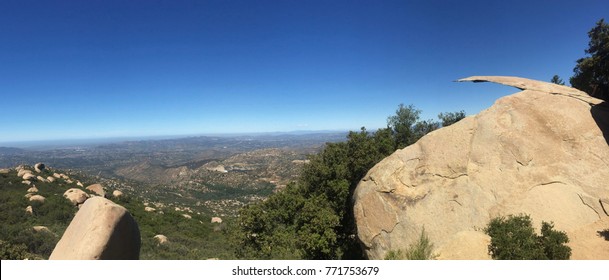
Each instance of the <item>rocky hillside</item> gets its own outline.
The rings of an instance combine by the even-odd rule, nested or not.
[[[133,194],[126,184],[116,180],[108,180],[92,181],[92,177],[83,176],[76,172],[53,169],[37,163],[34,167],[22,165],[15,168],[0,170],[0,258],[5,259],[47,259],[83,203],[95,197],[105,197],[125,207],[138,225],[141,233],[141,250],[139,255],[140,259],[198,259],[217,258],[228,259],[233,258],[226,231],[227,225],[231,223],[231,218],[209,216],[186,207],[165,206],[159,203],[145,202]],[[98,219],[102,219],[97,214],[93,214]]]
[[[390,252],[406,248],[417,240],[423,228],[435,245],[435,253],[442,259],[470,259],[489,258],[486,250],[490,238],[481,231],[493,217],[524,213],[530,215],[536,227],[543,221],[553,221],[556,229],[566,232],[570,239],[569,245],[572,249],[572,259],[609,259],[609,243],[604,237],[609,226],[609,105],[573,88],[514,77],[471,77],[462,81],[489,81],[516,87],[524,91],[500,99],[491,107],[475,116],[469,117],[451,126],[432,132],[413,145],[397,151],[372,168],[359,184],[354,195],[355,204],[354,209],[359,239],[367,256],[372,259],[382,259]]]

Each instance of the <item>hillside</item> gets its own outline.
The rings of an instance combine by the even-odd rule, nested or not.
[[[37,172],[31,166],[22,166],[12,169],[1,169],[0,174],[0,255],[2,259],[47,259],[71,220],[78,209],[64,195],[69,188],[83,191],[89,196],[97,195],[92,191],[88,191],[86,187],[98,182],[74,172],[50,168]],[[144,202],[128,190],[128,185],[118,180],[104,180],[108,182],[113,182],[112,187],[104,187],[106,197],[128,209],[139,225],[142,243],[140,259],[206,259],[211,258],[230,259],[234,257],[228,241],[227,229],[232,222],[231,218],[222,217],[222,223],[211,223],[213,217],[187,208],[166,207],[158,203]],[[18,177],[18,171],[30,170],[34,178],[24,180],[23,175]],[[157,235],[164,235],[167,241],[162,243]],[[115,193],[118,189],[123,194]]]

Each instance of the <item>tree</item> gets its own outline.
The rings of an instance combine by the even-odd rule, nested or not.
[[[605,23],[603,18],[597,22],[595,27],[591,29],[588,33],[590,40],[585,53],[591,56],[578,59],[577,64],[574,69],[574,75],[569,79],[572,86],[585,92],[594,97],[605,100],[609,100],[609,24]]]
[[[561,85],[565,85],[564,81],[557,75],[554,75],[551,80],[550,82],[556,84]]]
[[[489,252],[494,259],[507,260],[520,260],[569,259],[571,254],[571,249],[565,245],[569,240],[565,232],[553,230],[553,223],[542,222],[541,236],[538,236],[533,229],[531,220],[529,216],[521,214],[516,216],[500,217],[495,218],[490,221],[485,231],[491,238],[491,242],[489,245]]]
[[[401,103],[393,116],[388,117],[387,122],[387,126],[393,131],[396,142],[398,148],[402,148],[410,145],[414,143],[418,140],[413,131],[413,126],[418,122],[421,111],[417,109],[412,105],[405,106]]]
[[[400,105],[394,116],[388,118],[388,127],[371,133],[363,127],[358,132],[350,131],[346,142],[328,143],[321,152],[310,157],[310,162],[305,165],[301,174],[297,181],[290,184],[283,190],[270,196],[267,200],[256,204],[250,204],[242,209],[237,221],[238,227],[233,233],[237,257],[248,259],[355,259],[362,258],[361,246],[355,237],[356,228],[351,198],[358,183],[374,165],[395,151],[397,147],[412,144],[427,133],[439,128],[440,123],[433,120],[418,122],[420,111],[411,105],[407,107]],[[428,253],[421,251],[417,253]]]
[[[455,123],[464,118],[465,118],[465,111],[462,110],[458,112],[449,112],[441,113],[437,116],[441,121],[441,126],[444,127],[451,125]]]

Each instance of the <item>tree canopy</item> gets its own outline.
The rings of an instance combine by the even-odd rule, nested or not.
[[[578,59],[577,64],[574,69],[574,75],[569,79],[572,86],[585,92],[594,97],[605,100],[609,100],[609,24],[605,23],[603,18],[597,22],[595,27],[591,29],[588,33],[590,40],[585,53],[591,56]]]

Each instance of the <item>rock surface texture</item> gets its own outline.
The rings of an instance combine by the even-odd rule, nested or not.
[[[49,259],[54,260],[81,260],[114,259],[124,260],[131,259],[138,259],[141,242],[139,229],[136,222],[124,207],[118,205],[107,199],[100,197],[92,197],[86,201],[73,219],[53,251]]]
[[[571,238],[572,259],[609,259],[609,243],[597,233],[609,227],[609,106],[602,101],[570,87],[514,77],[477,76],[459,80],[476,82],[489,81],[516,87],[524,91],[498,99],[494,105],[475,116],[468,117],[451,126],[439,129],[427,135],[414,144],[396,152],[373,167],[356,188],[354,195],[354,209],[359,239],[369,259],[381,259],[391,250],[405,249],[417,240],[423,228],[434,244],[439,259],[488,259],[486,248],[490,238],[481,231],[493,217],[524,213],[530,215],[536,228],[540,227],[542,221],[554,221],[555,229],[566,231]]]

